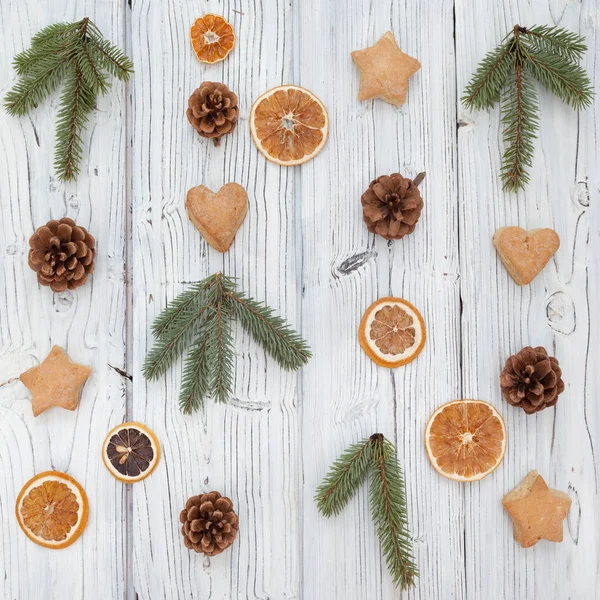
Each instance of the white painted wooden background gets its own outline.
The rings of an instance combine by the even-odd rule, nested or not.
[[[585,34],[590,49],[583,62],[595,83],[600,77],[600,12],[595,0],[222,0],[0,0],[0,92],[4,95],[16,79],[10,61],[44,25],[89,17],[133,58],[136,72],[129,86],[115,82],[112,93],[100,100],[89,125],[82,173],[77,183],[58,183],[52,165],[56,95],[24,119],[0,116],[0,599],[256,599],[355,600],[400,598],[489,600],[554,599],[590,600],[600,596],[600,426],[597,311],[600,304],[600,111],[597,104],[578,114],[543,91],[541,129],[530,186],[518,196],[503,194],[497,176],[501,155],[499,114],[466,112],[457,101],[477,62],[515,25],[556,24]],[[237,336],[238,360],[234,400],[227,407],[209,402],[201,413],[183,417],[177,408],[180,364],[158,383],[146,384],[139,371],[151,340],[149,323],[186,285],[218,270],[239,278],[242,288],[276,308],[308,338],[315,357],[299,375],[283,372],[239,331]],[[409,510],[420,578],[415,589],[403,595],[392,587],[370,518],[365,487],[339,517],[328,521],[317,514],[312,494],[333,459],[349,444],[377,430],[395,441],[406,472]],[[502,467],[482,482],[463,485],[438,477],[428,462],[421,437],[429,414],[441,403],[465,396],[491,401],[504,415],[510,440]],[[286,169],[267,162],[253,146],[247,122],[252,101],[263,91],[284,83],[301,84],[320,96],[329,110],[331,136],[321,155],[304,166]],[[47,468],[67,471],[84,485],[90,500],[90,521],[82,539],[64,551],[48,551],[27,541],[14,518],[14,500],[25,480]],[[95,275],[81,291],[56,294],[39,286],[27,265],[28,238],[37,226],[66,214],[95,234],[99,251]],[[360,350],[355,333],[364,308],[383,294],[405,297],[421,309],[428,328],[428,342],[417,361],[393,372],[376,367]],[[533,468],[573,499],[563,542],[523,550],[513,541],[511,524],[499,500]],[[424,214],[414,234],[394,244],[370,235],[363,223],[359,196],[375,176],[399,170],[410,176],[426,169]],[[497,378],[507,356],[527,345],[544,345],[560,360],[567,388],[556,407],[530,417],[503,402]],[[422,61],[403,107],[357,101],[358,77],[349,52],[373,43],[390,28],[403,50]],[[76,413],[56,409],[33,419],[27,389],[12,379],[44,358],[54,343],[64,346],[75,360],[95,367]],[[182,544],[177,517],[188,496],[214,488],[232,497],[240,517],[240,533],[232,549],[212,560],[189,552]],[[185,191],[201,183],[215,190],[231,180],[248,189],[249,213],[230,252],[223,256],[208,247],[185,216]],[[108,429],[128,418],[143,421],[156,431],[165,453],[157,471],[145,481],[128,488],[112,478],[100,460],[100,445]],[[503,225],[555,228],[562,246],[541,276],[526,288],[517,288],[499,261],[490,240],[494,231]],[[238,129],[217,148],[198,137],[184,116],[188,96],[204,80],[223,81],[240,96],[241,117]],[[194,19],[206,12],[222,13],[235,27],[238,45],[225,62],[202,66],[192,53],[187,32]],[[115,369],[132,374],[132,383]]]

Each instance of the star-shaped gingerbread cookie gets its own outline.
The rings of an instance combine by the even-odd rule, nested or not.
[[[418,60],[402,52],[396,42],[392,33],[388,31],[375,45],[364,49],[351,52],[351,56],[360,73],[360,85],[358,99],[365,100],[379,98],[395,106],[400,106],[405,102],[409,78],[419,70],[421,65]]]
[[[20,375],[20,379],[32,394],[32,407],[34,416],[37,416],[49,408],[57,406],[72,411],[76,409],[78,405],[82,388],[92,371],[90,367],[74,363],[60,346],[54,346],[45,360],[38,366],[32,368]]]
[[[515,539],[524,549],[532,546],[542,539],[561,543],[563,539],[563,522],[569,511],[571,504],[571,500],[566,493],[549,488],[537,471],[533,470],[528,474],[520,485],[504,496],[502,503],[513,522]]]

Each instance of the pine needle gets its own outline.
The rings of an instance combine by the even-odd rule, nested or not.
[[[394,583],[404,589],[414,585],[414,578],[418,576],[418,571],[414,562],[412,544],[408,523],[408,519],[404,479],[401,468],[396,458],[394,446],[386,439],[374,445],[373,458],[374,466],[371,476],[370,499],[372,516],[376,526],[382,551]]]
[[[373,445],[371,437],[348,447],[334,463],[321,484],[317,489],[315,498],[319,510],[324,516],[329,517],[340,513],[364,481],[371,465],[373,453]]]
[[[516,25],[498,48],[486,55],[466,87],[462,102],[466,107],[476,109],[489,108],[501,99],[501,113],[504,126],[503,136],[506,147],[502,160],[501,175],[505,189],[515,192],[525,187],[529,180],[528,168],[532,165],[534,144],[539,124],[539,106],[532,78],[536,79],[549,90],[574,109],[581,109],[590,105],[594,96],[594,89],[584,69],[577,63],[583,56],[587,48],[583,37],[562,28],[545,26],[523,27]]]
[[[30,47],[16,56],[13,62],[19,80],[7,94],[4,101],[9,115],[22,116],[37,106],[63,82],[63,88],[60,98],[56,132],[55,167],[60,180],[74,180],[79,173],[83,150],[82,133],[99,94],[105,94],[110,88],[108,73],[126,81],[132,71],[132,63],[120,50],[104,40],[100,31],[87,17],[75,23],[58,23],[49,26],[34,35]]]
[[[234,280],[220,273],[216,273],[188,289],[168,304],[166,308],[154,321],[152,331],[157,340],[145,359],[143,371],[145,379],[156,379],[163,375],[185,350],[190,348],[186,358],[179,401],[182,412],[189,413],[201,408],[205,396],[209,395],[218,402],[226,402],[231,396],[234,381],[235,357],[232,333],[232,322],[237,317],[253,321],[254,325],[249,330],[253,338],[264,348],[268,348],[277,362],[285,368],[293,369],[306,362],[310,353],[306,342],[269,308],[245,297],[243,293],[237,292]],[[245,309],[239,309],[240,303]]]

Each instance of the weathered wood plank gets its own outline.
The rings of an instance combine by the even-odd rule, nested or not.
[[[597,459],[594,454],[600,435],[599,415],[596,408],[597,378],[592,375],[592,335],[597,337],[592,318],[598,287],[598,227],[590,240],[591,206],[598,196],[597,173],[598,105],[578,114],[547,93],[541,92],[542,120],[530,185],[519,195],[503,194],[497,174],[501,156],[499,115],[497,109],[487,113],[468,113],[459,107],[459,118],[464,126],[459,129],[461,288],[463,300],[463,375],[465,395],[490,400],[505,416],[509,439],[506,459],[498,471],[477,485],[465,487],[467,598],[594,598],[598,593],[598,553],[599,547]],[[565,1],[522,3],[508,7],[498,3],[456,0],[457,78],[460,92],[483,54],[494,46],[513,25],[555,24],[583,33],[591,47],[584,64],[597,82],[598,8],[595,2],[572,3]],[[551,486],[568,492],[573,501],[562,544],[541,543],[532,550],[523,550],[513,541],[511,522],[503,511],[499,500],[533,468],[537,468]],[[567,388],[556,407],[532,417],[508,406],[502,399],[497,379],[507,357],[527,345],[543,345],[559,359]],[[528,288],[516,286],[498,259],[490,240],[497,227],[516,224],[526,228],[553,227],[561,236],[561,248],[543,273]]]
[[[156,315],[185,285],[219,270],[238,278],[241,287],[259,299],[265,300],[295,325],[296,311],[294,172],[272,165],[259,155],[250,138],[248,118],[252,100],[265,90],[290,79],[292,14],[288,3],[272,0],[241,7],[236,3],[173,1],[157,3],[133,1],[132,37],[136,70],[133,131],[134,239],[133,285],[134,335],[133,358],[134,384],[133,416],[155,429],[163,445],[165,460],[153,476],[133,489],[134,587],[140,598],[299,598],[299,436],[295,375],[283,372],[238,330],[237,340],[238,356],[234,402],[226,406],[208,400],[203,410],[191,417],[179,414],[180,363],[161,382],[146,384],[140,374],[143,358],[152,341],[148,328]],[[189,496],[214,489],[231,496],[240,517],[240,533],[232,550],[211,560],[189,552],[183,545],[178,517]],[[209,247],[187,218],[184,202],[187,190],[201,183],[215,190],[232,180],[248,189],[249,212],[231,250],[223,256]],[[222,81],[239,95],[241,118],[236,132],[223,140],[219,148],[200,138],[188,123],[185,112],[189,95],[203,80]],[[194,56],[189,40],[189,26],[206,11],[225,15],[237,32],[237,46],[225,62],[210,66],[202,65]]]
[[[328,520],[318,515],[312,498],[316,487],[334,458],[348,445],[379,430],[395,442],[406,473],[409,511],[421,579],[407,597],[434,599],[464,596],[461,488],[439,477],[429,464],[424,448],[422,433],[429,414],[442,403],[460,396],[458,250],[455,169],[455,79],[452,3],[444,1],[403,5],[393,2],[377,3],[377,8],[365,2],[327,3],[317,1],[301,2],[297,19],[299,28],[298,83],[314,91],[328,106],[331,125],[330,140],[320,156],[302,167],[300,188],[303,260],[303,331],[315,348],[315,359],[303,370],[304,598],[340,598],[351,599],[399,597],[381,560],[365,487],[339,517]],[[376,366],[362,351],[357,340],[358,323],[365,309],[377,298],[389,295],[404,297],[422,310],[430,336],[419,359],[405,367],[391,371]],[[428,174],[422,187],[426,209],[413,235],[392,243],[369,234],[362,220],[361,195],[374,177],[398,171],[413,177],[424,169]],[[410,82],[407,103],[398,110],[382,101],[358,102],[358,74],[350,58],[350,51],[374,44],[390,28],[404,51],[419,58],[423,66]]]
[[[55,94],[28,117],[17,119],[0,110],[0,305],[0,383],[43,361],[53,344],[62,345],[76,361],[94,366],[94,373],[85,386],[79,409],[74,413],[55,409],[33,418],[28,393],[19,381],[0,387],[0,562],[3,566],[0,581],[0,597],[10,600],[49,598],[93,598],[101,589],[103,597],[124,598],[126,576],[126,545],[125,538],[126,490],[105,470],[98,453],[107,430],[123,419],[125,412],[125,380],[109,366],[125,367],[125,328],[126,103],[125,86],[115,83],[109,95],[100,99],[87,127],[82,173],[76,183],[64,184],[56,180],[52,166],[57,98]],[[19,529],[14,514],[14,501],[23,484],[36,473],[51,469],[66,471],[82,483],[90,501],[90,519],[81,540],[63,551],[50,551],[32,544]],[[97,267],[89,282],[80,291],[57,294],[38,286],[34,273],[27,266],[28,239],[36,227],[63,216],[72,217],[98,238]],[[124,2],[54,1],[52,5],[29,1],[0,4],[0,21],[3,25],[0,58],[1,92],[2,97],[16,79],[10,62],[14,54],[27,47],[34,32],[57,20],[72,21],[89,15],[112,42],[125,46]]]

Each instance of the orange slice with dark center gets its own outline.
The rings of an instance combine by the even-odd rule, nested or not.
[[[213,14],[206,14],[195,21],[191,28],[190,34],[192,46],[197,57],[201,62],[210,63],[214,63],[225,59],[235,46],[235,34],[232,26],[223,17]]]
[[[106,437],[102,449],[102,456],[104,464],[114,477],[126,483],[134,483],[148,477],[156,467],[160,457],[160,446],[157,438],[153,431],[143,424],[136,422],[128,422],[113,428]]]
[[[81,485],[74,479],[67,474],[55,471],[47,471],[39,474],[28,481],[19,494],[16,503],[16,514],[19,525],[28,538],[37,544],[51,549],[61,549],[71,545],[82,533],[86,525],[89,511],[88,499]]]
[[[253,139],[259,150],[266,158],[280,165],[289,166],[305,163],[315,157],[322,149],[327,139],[329,122],[325,105],[311,92],[298,86],[284,85],[270,90],[258,98],[253,105],[250,114],[250,126]]]
[[[494,406],[481,400],[457,400],[440,406],[430,418],[425,431],[425,444],[430,461],[437,472],[446,477],[458,481],[474,481],[482,479],[496,469],[504,458],[506,447],[506,431],[503,419]]]

